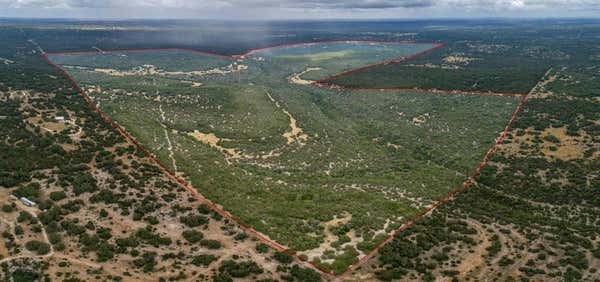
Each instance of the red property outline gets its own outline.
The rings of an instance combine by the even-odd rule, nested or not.
[[[286,43],[250,49],[242,54],[234,55],[227,55],[187,48],[144,48],[97,50],[89,50],[50,52],[46,52],[42,54],[49,64],[64,74],[81,95],[93,111],[97,112],[100,116],[123,136],[129,140],[139,148],[168,175],[186,189],[196,198],[209,206],[218,213],[241,226],[247,232],[280,251],[288,252],[300,261],[304,262],[332,278],[340,278],[346,275],[365,261],[372,257],[379,248],[393,239],[396,235],[409,227],[417,221],[454,196],[470,186],[497,146],[505,137],[528,97],[527,93],[506,93],[479,91],[448,90],[416,88],[357,88],[341,86],[328,83],[327,80],[351,73],[383,65],[404,61],[427,53],[445,46],[445,43],[435,42],[364,40],[327,40],[325,41]],[[504,129],[491,147],[486,153],[473,172],[459,187],[450,192],[431,206],[414,216],[392,232],[390,236],[378,243],[375,247],[353,263],[342,273],[338,275],[324,269],[318,265],[299,256],[295,251],[270,239],[265,235],[249,226],[227,211],[210,200],[206,198],[182,178],[178,176],[167,167],[141,143],[100,109],[96,105],[72,76],[61,66],[52,62],[48,55],[57,54],[97,53],[143,51],[186,51],[232,59],[242,58],[255,52],[267,49],[287,46],[310,45],[337,42],[379,43],[396,44],[419,44],[434,45],[431,48],[409,55],[336,73],[318,81],[314,81],[311,85],[332,89],[356,91],[366,90],[393,91],[405,91],[452,94],[494,95],[505,96],[517,96],[522,98]]]

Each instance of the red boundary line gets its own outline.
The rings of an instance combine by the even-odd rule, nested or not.
[[[436,45],[435,49],[446,45],[444,43],[436,42],[405,41],[366,40],[355,39],[347,40],[341,39],[339,40],[328,40],[309,42],[294,42],[270,45],[251,49],[241,54],[227,55],[214,52],[198,50],[190,48],[178,47],[139,48],[96,50],[82,50],[64,51],[44,52],[48,55],[57,54],[92,53],[120,52],[141,51],[164,51],[173,50],[188,51],[203,54],[229,58],[242,58],[255,52],[263,50],[281,47],[306,45],[310,45],[326,43],[375,43],[398,44],[408,44],[431,45]]]
[[[349,87],[328,83],[323,80],[312,82],[312,85],[330,89],[337,89],[351,91],[396,91],[406,91],[424,93],[450,94],[469,95],[491,95],[496,96],[519,97],[524,96],[527,94],[519,93],[507,93],[487,91],[479,91],[457,90],[448,90],[429,88],[400,88],[402,87],[394,88],[375,88],[353,87]]]
[[[352,264],[341,274],[337,277],[343,277],[356,267],[373,256],[376,251],[382,246],[392,240],[398,234],[412,225],[418,220],[431,212],[436,208],[460,192],[468,188],[479,174],[482,168],[487,162],[492,153],[494,152],[498,144],[500,144],[510,129],[514,121],[522,109],[528,97],[528,94],[521,94],[522,97],[517,107],[511,116],[507,125],[490,149],[486,153],[483,158],[469,178],[457,188],[453,190],[430,207],[416,215],[408,221],[392,232],[392,234],[378,244],[362,258]]]
[[[445,43],[433,42],[399,41],[367,40],[328,40],[324,41],[286,43],[250,49],[242,54],[234,55],[227,55],[187,48],[170,47],[166,48],[143,48],[100,50],[85,50],[50,52],[46,52],[42,54],[49,64],[64,74],[81,95],[93,111],[97,112],[100,116],[123,136],[129,140],[139,148],[154,162],[159,166],[172,178],[187,190],[196,198],[223,216],[235,222],[248,232],[278,250],[288,252],[299,260],[308,264],[332,278],[340,278],[348,274],[355,268],[373,256],[380,247],[393,239],[396,235],[412,225],[419,219],[433,211],[437,207],[468,187],[474,180],[497,146],[502,141],[527,100],[528,94],[514,93],[505,93],[477,91],[448,90],[413,88],[358,88],[346,87],[327,83],[326,81],[339,76],[379,66],[402,61],[419,56],[445,46]],[[350,265],[343,273],[336,275],[332,271],[328,271],[313,262],[301,257],[294,251],[270,239],[265,235],[257,231],[201,194],[182,178],[178,176],[167,167],[141,143],[100,109],[96,105],[72,76],[63,67],[56,64],[50,59],[48,55],[57,54],[100,53],[111,52],[150,51],[163,51],[167,50],[178,51],[186,51],[227,58],[242,58],[255,52],[267,49],[287,46],[310,45],[324,43],[334,43],[337,42],[385,43],[392,44],[431,44],[435,46],[417,53],[337,73],[312,83],[313,85],[330,89],[353,90],[407,91],[440,93],[447,94],[466,94],[512,96],[522,96],[520,102],[510,118],[505,128],[492,146],[487,152],[470,177],[457,188],[449,193],[430,207],[419,213],[395,230],[388,237],[377,244],[373,249]]]
[[[449,90],[430,88],[404,88],[400,87],[384,88],[373,88],[351,87],[343,86],[334,84],[327,82],[333,79],[345,75],[364,70],[380,66],[403,61],[420,56],[445,46],[445,43],[423,43],[426,44],[434,44],[433,47],[413,54],[376,63],[336,73],[319,80],[313,82],[312,85],[333,89],[350,90],[354,91],[361,90],[397,91],[429,92],[444,94],[461,94],[484,95],[511,96],[523,96],[526,94],[518,93],[504,93],[489,91],[478,91],[456,90]]]

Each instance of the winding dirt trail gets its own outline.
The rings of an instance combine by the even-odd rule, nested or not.
[[[45,258],[50,257],[54,255],[54,246],[50,243],[48,235],[45,227],[41,224],[42,235],[44,242],[48,244],[50,248],[50,250],[47,254],[41,255],[29,254],[25,254],[14,256],[7,257],[0,260],[0,264],[10,262],[14,260],[24,259],[29,258]],[[36,213],[35,214],[36,209],[34,208],[27,207],[20,202],[16,202],[18,207],[22,210],[30,214],[35,220],[39,222],[39,220]]]
[[[178,173],[178,169],[175,157],[174,156],[173,146],[168,133],[168,129],[165,123],[166,123],[167,119],[166,121],[165,113],[162,108],[162,103],[160,103],[160,96],[156,96],[159,97],[159,110],[162,122],[160,123],[163,128],[164,133],[166,141],[167,141],[167,149],[169,152],[169,157],[171,160],[172,165],[173,169],[176,174]]]
[[[487,238],[489,237],[483,225],[473,220],[469,219],[465,221],[467,221],[469,225],[477,230],[477,234],[476,239],[482,241],[482,243],[476,245],[473,251],[468,253],[456,269],[460,272],[459,276],[459,280],[463,281],[468,278],[472,278],[477,277],[477,272],[481,270],[486,264],[484,255],[489,251],[485,250],[491,245],[491,241]]]
[[[271,101],[275,104],[277,108],[281,110],[288,116],[291,130],[284,133],[281,135],[287,140],[287,144],[289,145],[297,141],[302,146],[308,139],[308,135],[303,132],[302,128],[298,127],[296,119],[271,96],[269,92],[265,91],[266,94]]]

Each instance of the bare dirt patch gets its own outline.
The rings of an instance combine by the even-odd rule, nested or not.
[[[307,256],[311,261],[323,255],[327,251],[333,249],[332,244],[340,238],[332,232],[332,228],[348,223],[352,218],[352,214],[346,213],[346,212],[342,214],[335,217],[334,219],[324,222],[321,224],[324,228],[324,241],[320,244],[318,248],[312,249],[307,251],[301,252],[301,254]],[[348,236],[353,240],[357,240],[356,236]],[[357,243],[351,241],[343,245],[353,244]],[[333,260],[324,260],[324,262],[333,262]],[[349,232],[349,235],[353,235],[353,232]]]
[[[190,132],[187,134],[193,137],[197,140],[210,146],[225,154],[230,158],[236,159],[241,157],[240,153],[235,150],[236,149],[230,148],[226,148],[219,145],[220,141],[232,141],[230,140],[217,137],[214,133],[203,133],[199,131],[195,130],[192,132]]]
[[[203,84],[199,82],[193,81],[181,81],[185,83],[191,84],[191,87],[196,88],[198,88],[202,86]]]
[[[48,132],[52,133],[56,133],[60,132],[68,127],[66,123],[64,122],[60,122],[44,121],[41,117],[37,116],[33,117],[31,117],[26,120],[32,127],[38,126],[42,129]]]
[[[586,149],[585,142],[582,137],[583,132],[578,136],[573,136],[567,135],[566,127],[561,127],[559,128],[548,128],[543,131],[542,136],[553,136],[557,137],[560,143],[556,144],[548,141],[544,141],[543,148],[542,152],[547,156],[558,159],[566,160],[570,160],[582,158]]]
[[[4,63],[5,65],[14,64],[15,62],[11,60],[3,58],[0,57],[0,62]]]
[[[457,65],[439,64],[425,63],[427,64],[409,64],[406,66],[424,68],[437,69],[454,70],[461,69],[462,67]]]
[[[425,123],[429,118],[430,117],[429,113],[426,113],[421,115],[413,117],[412,122],[412,124],[419,126]]]
[[[6,244],[0,244],[0,259],[1,259],[8,256],[9,254],[9,252],[5,245]]]
[[[310,67],[305,70],[299,73],[293,74],[293,75],[289,77],[289,81],[294,84],[305,85],[309,85],[313,83],[315,82],[311,80],[306,80],[301,78],[302,76],[303,75],[309,72],[314,71],[320,70],[323,68],[317,67]]]
[[[91,68],[76,66],[64,66],[67,68],[96,72],[112,76],[143,76],[148,75],[171,76],[183,75],[192,76],[198,76],[213,75],[217,74],[222,75],[243,71],[248,69],[248,65],[240,64],[235,62],[224,67],[205,70],[183,71],[168,71],[160,69],[153,65],[143,65],[127,70],[122,70],[107,68]]]
[[[457,64],[455,63],[467,65],[473,61],[480,60],[479,58],[475,58],[467,57],[457,54],[455,55],[451,55],[443,58],[443,61],[447,63],[448,63]]]
[[[525,134],[519,136],[516,131],[512,131],[513,138],[511,143],[503,143],[498,146],[498,150],[506,154],[518,155],[523,156],[523,151],[535,153],[537,150],[549,160],[559,159],[564,160],[570,160],[579,159],[584,157],[584,153],[588,147],[586,144],[586,139],[590,138],[584,131],[580,131],[578,136],[574,136],[568,135],[566,127],[560,127],[558,128],[547,128],[536,135],[532,134],[533,128],[528,128]],[[553,139],[559,140],[555,142],[547,140],[551,135]],[[522,148],[523,145],[527,145],[528,150]]]

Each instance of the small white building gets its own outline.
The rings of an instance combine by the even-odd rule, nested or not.
[[[25,197],[21,197],[20,199],[22,203],[29,207],[33,207],[36,206],[36,203],[30,200]]]
[[[55,121],[60,122],[65,122],[65,117],[63,116],[55,116]]]

